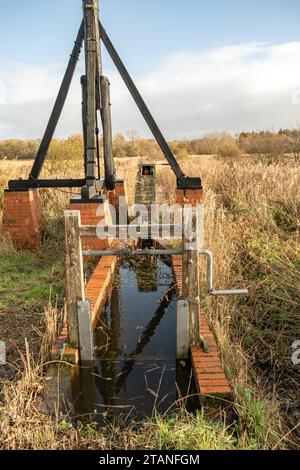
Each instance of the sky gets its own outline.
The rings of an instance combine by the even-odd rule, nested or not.
[[[166,137],[171,140],[199,137],[213,132],[226,131],[234,135],[244,130],[277,129],[283,127],[300,126],[300,0],[254,0],[248,2],[238,0],[100,0],[102,22]],[[82,0],[0,0],[0,139],[17,138],[38,138],[42,136],[54,102],[82,16]],[[103,53],[104,73],[110,78],[113,125],[114,133],[137,130],[140,136],[150,137],[150,133],[108,56]],[[65,108],[56,132],[58,139],[81,131],[81,103],[80,78],[84,70],[83,57],[79,63]]]

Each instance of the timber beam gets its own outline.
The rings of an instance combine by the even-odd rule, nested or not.
[[[98,195],[101,191],[105,189],[105,179],[95,180],[91,186],[86,186],[86,179],[44,179],[36,180],[30,179],[26,180],[20,179],[18,180],[10,180],[8,184],[8,191],[26,191],[30,189],[63,188],[81,188],[81,194],[84,199],[90,199]]]
[[[9,191],[25,191],[30,189],[47,188],[81,188],[85,183],[85,179],[42,179],[38,180],[30,179],[26,180],[21,179],[17,180],[10,180],[8,184]]]

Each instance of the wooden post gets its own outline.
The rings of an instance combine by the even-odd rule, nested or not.
[[[106,186],[108,190],[113,190],[115,186],[115,172],[113,155],[112,136],[111,110],[110,97],[110,85],[109,81],[107,77],[101,76],[101,93],[102,111],[103,137],[104,152],[105,174]]]
[[[98,11],[97,6],[97,2],[94,0],[83,0],[85,36],[85,62],[87,86],[87,127],[86,133],[87,159],[87,172],[86,170],[87,185],[93,185],[96,179],[96,105],[97,91],[96,87],[97,71],[99,64],[97,56],[98,48],[97,43],[99,42],[97,36],[96,24]]]
[[[190,346],[200,346],[202,343],[200,336],[200,291],[199,268],[199,254],[201,241],[200,237],[201,233],[197,218],[197,208],[190,206],[184,206],[182,210],[183,214],[183,293],[183,299],[189,301],[189,319],[190,325],[189,329],[190,341]]]
[[[86,175],[87,167],[87,80],[85,75],[84,74],[81,78],[82,96],[82,116],[83,134],[84,154],[84,169]]]
[[[78,324],[77,302],[85,300],[82,252],[80,234],[81,219],[79,211],[65,211],[65,240],[66,262],[66,288],[67,310],[67,317],[69,332],[69,339],[72,346],[78,348],[80,347]]]

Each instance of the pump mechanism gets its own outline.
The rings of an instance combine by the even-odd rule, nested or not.
[[[92,199],[101,193],[104,189],[113,191],[116,181],[112,142],[112,128],[110,102],[110,84],[108,78],[103,75],[101,51],[101,43],[103,43],[141,113],[176,177],[178,189],[202,189],[201,179],[187,177],[182,170],[155,120],[100,21],[99,0],[83,0],[83,17],[60,89],[31,171],[28,180],[9,180],[9,189],[13,191],[22,191],[34,188],[53,188],[76,187],[81,188],[81,195],[83,199]],[[84,147],[83,151],[84,167],[84,179],[40,179],[42,169],[68,94],[82,47],[84,47],[85,57],[85,75],[81,77],[82,97],[82,118]],[[99,124],[100,120],[102,125],[103,136],[104,176],[100,171]]]

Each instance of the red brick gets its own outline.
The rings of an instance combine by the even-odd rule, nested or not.
[[[223,371],[213,373],[209,371],[210,372],[202,373],[201,373],[197,375],[200,382],[204,384],[204,381],[211,381],[212,383],[216,383],[214,382],[217,381],[222,380],[220,381],[226,380],[226,381],[228,385],[228,382]]]
[[[191,353],[194,372],[198,389],[201,395],[212,395],[219,397],[233,393],[224,372],[218,352],[217,344],[213,334],[210,329],[209,324],[202,311],[200,314],[200,330],[210,349],[209,353],[205,353],[203,349],[199,347],[195,347],[191,348]],[[181,296],[182,292],[182,255],[173,256],[173,267],[177,284],[177,288]],[[181,192],[177,192],[178,199],[182,204],[187,203],[189,199],[193,198],[192,203],[201,202],[201,194],[179,191]]]
[[[206,364],[209,366],[213,365],[211,364],[221,365],[221,362],[219,357],[211,358],[212,357],[208,358],[194,357],[192,355],[192,361],[195,366],[199,366]]]
[[[198,376],[198,379],[200,383],[200,386],[204,387],[206,386],[210,387],[229,386],[228,382],[226,378],[220,379],[212,379],[210,380],[202,379],[201,376]]]
[[[201,395],[209,395],[217,397],[219,396],[226,395],[230,395],[233,393],[231,388],[228,386],[221,386],[217,387],[213,386],[215,387],[201,387],[200,390]]]
[[[197,374],[201,375],[210,374],[220,374],[220,373],[224,374],[223,368],[221,366],[215,365],[210,366],[206,365],[207,366],[195,367]]]
[[[182,205],[185,204],[189,204],[196,205],[203,202],[203,198],[204,196],[203,190],[177,190],[176,195],[177,203]]]
[[[4,192],[4,204],[2,230],[3,235],[7,237],[11,237],[18,247],[23,248],[27,248],[33,250],[39,247],[41,243],[43,226],[42,217],[42,207],[40,198],[37,190],[28,190],[30,191],[18,192]]]

